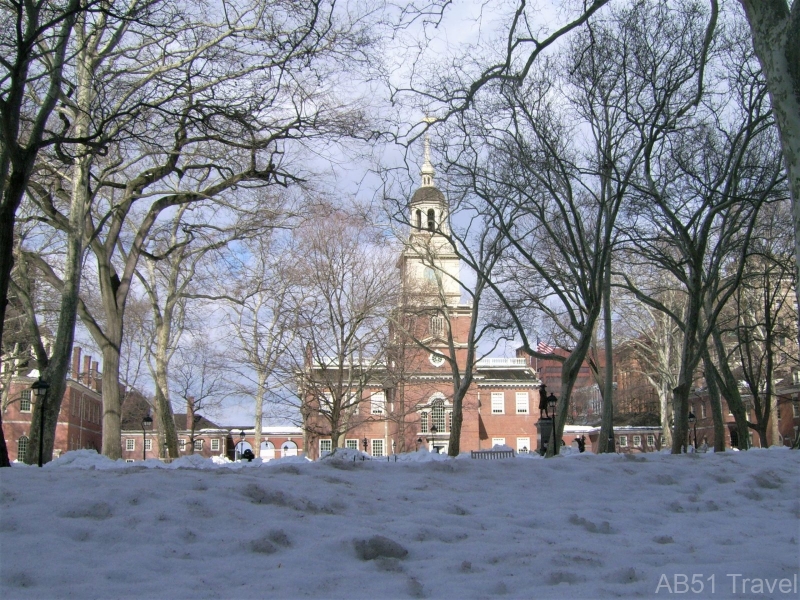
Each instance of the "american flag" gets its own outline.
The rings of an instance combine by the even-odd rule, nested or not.
[[[546,343],[547,342],[538,341],[537,348],[537,352],[545,354],[551,354],[555,352],[554,348]]]

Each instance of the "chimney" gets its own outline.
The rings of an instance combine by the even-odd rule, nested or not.
[[[91,358],[90,354],[83,357],[83,370],[80,381],[86,385],[90,385],[90,378]]]
[[[82,350],[77,346],[73,348],[72,373],[72,380],[79,381],[80,366],[80,362]]]
[[[194,418],[194,397],[187,397],[186,418],[186,429],[191,432],[192,429],[192,425]]]
[[[92,383],[92,387],[98,392],[101,392],[101,386],[102,382],[101,375],[99,371],[99,361],[93,361],[93,366],[92,368],[94,376],[94,379]]]

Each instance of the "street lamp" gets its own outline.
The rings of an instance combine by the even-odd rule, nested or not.
[[[152,428],[153,420],[149,413],[142,419],[141,423],[143,434],[143,443],[142,447],[143,461],[146,460],[146,451],[147,431]]]
[[[365,436],[365,438],[363,438],[362,442],[365,454],[366,452],[367,454],[368,444],[368,440]]]
[[[437,455],[438,454],[438,450],[436,446],[434,445],[435,441],[433,438],[438,432],[438,428],[435,424],[433,425],[432,425],[430,429],[432,450],[436,451]]]
[[[695,453],[697,450],[697,436],[696,425],[697,419],[694,413],[690,412],[688,418],[688,423],[693,426],[694,447]]]
[[[38,408],[39,420],[39,441],[38,464],[39,468],[43,466],[43,448],[44,426],[44,404],[49,384],[40,376],[37,381],[34,382],[31,387],[36,398]]]
[[[236,461],[237,460],[241,459],[244,444],[246,436],[245,432],[241,429],[239,436],[240,440],[238,445],[237,443],[237,449],[235,457]]]

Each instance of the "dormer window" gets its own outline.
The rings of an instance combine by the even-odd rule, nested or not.
[[[423,176],[423,186],[431,186],[431,177],[427,175]]]
[[[422,211],[418,209],[416,212],[416,228],[418,229],[422,229]]]
[[[435,213],[434,209],[429,209],[427,212],[427,226],[428,230],[432,232],[435,231]]]

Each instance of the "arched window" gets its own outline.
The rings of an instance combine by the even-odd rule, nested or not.
[[[27,452],[29,442],[29,438],[23,435],[18,439],[17,456],[18,460],[23,460]]]
[[[418,229],[422,229],[422,211],[418,209],[416,212],[416,228]]]
[[[435,400],[431,406],[431,415],[432,425],[435,425],[439,432],[445,432],[446,430],[445,409],[443,400]]]
[[[435,213],[434,209],[429,209],[427,212],[427,228],[431,232],[435,230]]]

